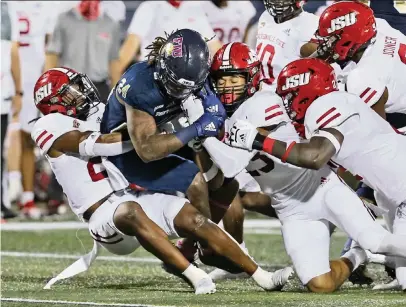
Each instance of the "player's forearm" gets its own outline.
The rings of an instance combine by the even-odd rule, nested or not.
[[[22,92],[21,74],[20,65],[20,61],[18,47],[18,42],[14,42],[12,43],[11,52],[11,73],[13,80],[16,93],[17,92]],[[31,93],[26,93],[29,94]]]
[[[119,80],[121,76],[120,62],[119,59],[116,59],[111,61],[109,67],[110,83],[110,87],[112,88],[116,85]]]
[[[311,169],[319,169],[329,161],[330,157],[321,153],[320,148],[315,146],[311,143],[299,143],[293,142],[289,144],[285,142],[273,139],[265,136],[258,133],[253,144],[253,149],[261,150],[276,157],[280,159],[284,162],[300,167]]]
[[[44,67],[44,71],[46,71],[52,68],[54,68],[58,66],[59,59],[59,55],[58,55],[54,53],[46,53],[45,63]]]
[[[131,137],[135,149],[139,157],[146,163],[153,161],[162,159],[175,152],[185,145],[177,138],[175,134],[157,134],[149,137],[141,141],[134,141],[133,137]]]

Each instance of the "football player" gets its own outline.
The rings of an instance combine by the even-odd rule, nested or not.
[[[302,5],[304,1],[292,0],[264,0],[266,10],[261,16],[258,23],[258,29],[256,50],[261,64],[261,79],[263,82],[263,89],[269,89],[274,91],[276,86],[275,81],[283,67],[288,63],[299,58],[302,46],[312,39],[313,35],[318,23],[318,17],[313,14],[303,11]]]
[[[282,71],[278,79],[277,93],[282,99],[287,112],[291,119],[300,123],[304,123],[306,137],[309,141],[305,143],[288,142],[282,141],[262,133],[257,133],[256,127],[243,121],[236,122],[230,130],[230,141],[233,146],[264,151],[286,162],[301,167],[312,169],[320,169],[331,160],[360,177],[380,195],[384,195],[393,223],[393,236],[381,237],[381,245],[391,249],[395,247],[399,256],[396,261],[396,275],[402,289],[406,289],[405,263],[406,259],[405,240],[402,236],[406,234],[406,161],[403,156],[406,151],[406,138],[394,131],[390,125],[364,103],[359,96],[345,92],[338,91],[336,78],[332,67],[324,61],[317,59],[301,59],[288,64]],[[376,252],[381,253],[380,247]]]
[[[245,152],[236,148],[229,148],[214,138],[207,138],[203,143],[213,159],[225,173],[230,169],[237,172],[246,167],[259,183],[262,190],[272,198],[272,203],[281,221],[286,250],[292,260],[300,280],[313,292],[333,292],[349,277],[351,271],[364,261],[366,257],[363,250],[358,247],[350,250],[342,258],[329,263],[329,255],[330,223],[336,225],[348,233],[353,234],[364,248],[392,253],[391,245],[382,238],[393,236],[372,219],[362,202],[328,167],[315,171],[286,164],[271,156],[257,151]],[[300,142],[299,136],[283,108],[281,99],[275,94],[269,91],[258,91],[258,73],[260,65],[254,52],[242,43],[232,43],[222,47],[215,55],[210,73],[216,82],[217,93],[231,117],[226,121],[226,130],[240,120],[244,120],[285,140]],[[359,220],[354,221],[353,216],[358,216]],[[192,114],[194,110],[188,110],[188,114]],[[395,253],[400,254],[398,249]]]
[[[10,190],[12,199],[16,199],[20,195],[20,203],[22,207],[22,211],[27,217],[34,218],[39,218],[41,213],[34,203],[34,185],[35,163],[34,145],[30,137],[33,125],[29,122],[38,116],[38,111],[33,104],[31,94],[34,88],[34,82],[41,73],[45,58],[45,51],[46,37],[52,30],[52,26],[55,21],[56,16],[50,7],[52,4],[41,1],[20,2],[9,2],[17,14],[20,26],[19,49],[21,63],[23,91],[18,93],[23,99],[22,108],[19,117],[22,151],[21,160],[15,163],[20,164],[21,174],[16,171],[10,173]],[[11,137],[11,142],[19,142],[20,138]],[[22,183],[23,193],[19,195],[21,183],[21,176],[22,174]],[[18,155],[11,154],[12,159],[16,159]],[[19,127],[15,125],[11,127]]]
[[[262,287],[267,290],[273,290],[283,286],[291,272],[290,267],[274,274],[263,270],[247,255],[239,248],[238,244],[216,225],[199,213],[185,198],[154,192],[145,192],[129,193],[124,190],[128,187],[128,182],[116,167],[101,156],[112,156],[125,153],[132,149],[131,141],[124,142],[122,134],[118,132],[106,134],[97,133],[99,124],[96,120],[103,108],[96,89],[87,76],[66,68],[56,68],[50,70],[40,77],[35,86],[34,95],[36,106],[45,116],[36,121],[32,134],[33,139],[50,163],[51,167],[69,199],[69,204],[76,215],[89,224],[89,231],[93,239],[114,254],[130,254],[141,245],[164,261],[178,269],[193,285],[197,294],[211,293],[215,292],[215,285],[206,273],[190,264],[174,246],[168,241],[166,237],[192,236],[208,246],[215,253],[226,258],[242,271],[247,273]],[[77,180],[72,180],[72,171]]]
[[[136,54],[140,52],[140,61],[145,60],[148,54],[146,47],[150,45],[156,37],[164,37],[166,33],[171,33],[178,29],[187,28],[192,29],[198,32],[209,41],[210,50],[213,54],[221,47],[221,43],[216,36],[206,17],[199,1],[190,1],[168,0],[166,1],[144,1],[137,7],[128,29],[128,35],[120,50],[120,62],[123,73]]]
[[[218,40],[223,44],[233,42],[244,42],[250,20],[256,15],[256,11],[253,5],[250,1],[238,1],[216,0],[210,1],[200,1],[202,8],[206,15],[209,23],[215,33]]]

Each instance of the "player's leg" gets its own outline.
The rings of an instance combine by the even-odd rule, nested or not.
[[[21,199],[22,212],[26,215],[31,218],[39,218],[41,214],[40,213],[34,202],[34,187],[35,165],[35,161],[34,144],[29,133],[22,130],[21,131],[22,150],[21,161],[21,168],[23,191]]]
[[[399,205],[396,210],[396,214],[394,223],[393,228],[393,233],[396,235],[401,235],[406,238],[406,201]],[[402,290],[406,291],[406,254],[404,258],[398,257],[396,259],[396,277],[399,284]]]
[[[147,216],[138,201],[143,202],[145,208],[149,207],[153,208],[156,204],[160,208],[171,205],[167,202],[157,204],[158,201],[163,201],[161,197],[153,197],[143,198],[132,194],[119,197],[112,196],[93,213],[89,221],[89,229],[93,239],[114,254],[123,255],[131,253],[141,244],[144,248],[163,261],[176,268],[189,280],[196,290],[196,294],[214,293],[215,287],[208,275],[203,271],[195,267],[188,262],[180,252],[168,239],[168,235],[172,235],[172,233],[163,228],[165,224],[159,226]],[[162,211],[158,211],[156,215],[152,214],[155,217],[163,216]],[[158,219],[157,222],[163,222]],[[150,210],[149,213],[154,212]]]
[[[21,169],[20,171],[21,163],[21,157],[22,147],[20,131],[21,126],[18,121],[12,121],[8,127],[8,134],[9,144],[7,157],[8,171],[8,194],[10,201],[14,201],[18,200],[22,192],[22,186]]]
[[[333,261],[329,261],[329,250],[330,234],[328,221],[322,220],[318,221],[298,220],[292,220],[287,222],[283,222],[282,228],[282,232],[284,240],[285,248],[293,263],[296,273],[303,284],[311,291],[317,293],[327,293],[335,291],[347,279],[350,274],[349,266],[346,260],[340,259]]]
[[[362,201],[349,187],[345,185],[334,175],[327,178],[329,179],[323,188],[325,188],[324,199],[325,218],[347,233],[352,238],[359,243],[362,248],[369,250],[374,253],[378,253],[402,257],[406,257],[406,236],[400,235],[392,234],[376,223],[364,205]],[[354,263],[354,269],[357,267]]]
[[[3,173],[5,166],[5,162],[3,156],[4,143],[5,141],[8,125],[8,114],[1,114],[1,149],[0,153],[1,157],[0,156],[1,162],[0,168],[1,172],[0,183],[2,186],[2,191],[4,191],[3,186],[4,179],[3,177]],[[5,219],[12,218],[16,217],[15,213],[5,206],[4,201],[5,193],[1,193],[1,217]]]
[[[270,290],[278,289],[286,283],[292,272],[290,268],[278,271],[274,273],[267,272],[262,269],[245,253],[234,239],[214,223],[209,220],[201,214],[198,210],[188,203],[186,203],[176,216],[174,220],[174,225],[177,232],[182,236],[191,237],[197,240],[201,246],[201,260],[205,263],[202,258],[206,252],[210,254],[208,258],[214,258],[212,265],[220,266],[224,263],[223,269],[231,270],[244,271],[254,279],[258,285],[265,289]]]

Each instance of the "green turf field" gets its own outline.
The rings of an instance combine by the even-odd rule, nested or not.
[[[76,231],[72,230],[55,230],[22,232],[6,231],[1,232],[2,245],[1,270],[1,288],[2,306],[81,306],[77,304],[56,304],[48,302],[29,303],[4,301],[4,298],[14,298],[58,301],[89,302],[124,305],[125,304],[138,304],[166,306],[270,306],[274,307],[287,306],[353,307],[357,306],[368,307],[380,306],[385,307],[406,306],[406,295],[393,292],[374,292],[368,288],[355,287],[348,283],[343,286],[342,290],[330,295],[318,295],[307,293],[295,277],[282,292],[264,292],[249,280],[238,280],[217,282],[217,294],[202,296],[195,296],[191,288],[182,281],[165,273],[158,262],[113,261],[97,260],[90,271],[73,279],[57,283],[50,291],[42,289],[48,280],[74,261],[74,259],[42,258],[37,256],[46,256],[37,253],[44,253],[78,255],[90,250],[92,243],[85,229]],[[259,262],[267,264],[267,268],[277,268],[290,263],[284,251],[281,237],[277,235],[251,235],[246,235],[246,242],[250,252]],[[338,256],[345,237],[333,237],[331,256]],[[379,266],[369,266],[370,273],[381,282],[386,280],[386,273]],[[150,257],[148,253],[140,249],[130,257]],[[24,257],[5,256],[5,252],[21,252]],[[102,256],[112,256],[103,251]],[[83,248],[77,237],[83,242]]]

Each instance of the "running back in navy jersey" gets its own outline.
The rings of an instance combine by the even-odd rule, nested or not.
[[[125,106],[118,101],[116,95],[127,104],[138,110],[142,110],[154,117],[157,126],[171,120],[182,112],[179,102],[165,96],[154,79],[154,66],[150,65],[146,62],[140,62],[130,67],[124,74],[116,87],[109,96],[107,105],[102,119],[101,128],[102,132],[109,132],[127,122]],[[131,183],[147,189],[163,192],[170,192],[179,191],[185,193],[190,184],[199,171],[198,167],[191,161],[175,155],[170,155],[163,159],[146,163],[144,163],[134,150],[125,154],[109,158],[111,162],[117,166],[127,179]]]

